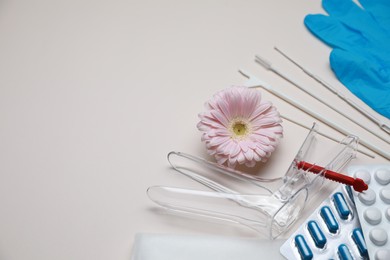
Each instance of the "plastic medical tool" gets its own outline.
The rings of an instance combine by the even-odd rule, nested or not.
[[[381,129],[389,134],[390,134],[390,126],[386,124],[382,121],[363,108],[355,102],[347,97],[342,93],[339,91],[334,87],[325,81],[315,74],[310,71],[306,68],[301,65],[279,49],[280,48],[274,47],[274,49],[284,57],[295,65],[303,71],[307,75],[315,80],[330,91],[352,107],[354,108],[370,120],[378,125]]]
[[[339,114],[343,116],[349,120],[365,130],[369,133],[374,135],[378,138],[387,143],[390,144],[390,138],[389,140],[379,135],[372,131],[361,123],[356,120],[348,115],[343,111],[322,98],[318,95],[304,87],[294,81],[288,76],[276,68],[269,62],[263,58],[257,55],[256,56],[256,61],[260,64],[266,69],[272,72],[281,77],[292,84],[315,99],[328,107]]]
[[[347,136],[349,133],[348,131],[339,125],[332,121],[313,111],[306,106],[294,100],[290,97],[282,92],[275,89],[269,84],[257,78],[248,72],[242,70],[238,70],[242,75],[248,78],[247,83],[246,81],[245,86],[253,88],[261,88],[280,98],[295,107],[317,119],[337,131]],[[384,157],[390,161],[390,153],[381,149],[360,137],[359,141],[361,145],[374,152]]]
[[[319,149],[315,149],[317,142],[316,135],[318,127],[314,124],[284,176],[276,179],[266,179],[258,176],[227,168],[194,156],[177,152],[169,153],[168,160],[172,167],[178,172],[211,189],[213,191],[196,190],[162,186],[152,186],[147,191],[149,198],[164,208],[180,213],[190,214],[222,220],[244,225],[258,232],[263,236],[274,239],[286,232],[289,228],[299,217],[309,200],[316,196],[323,185],[325,178],[323,173],[314,174],[298,169],[297,163],[303,161],[310,161],[318,155]],[[329,153],[320,165],[326,165],[324,169],[337,171],[344,167],[355,155],[358,139],[353,136],[348,136]]]

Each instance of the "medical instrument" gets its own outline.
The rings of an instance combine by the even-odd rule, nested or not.
[[[302,161],[301,161],[297,163],[297,168],[300,169],[314,173],[318,174],[319,173],[323,173],[324,177],[331,180],[344,184],[349,185],[353,187],[355,191],[359,192],[363,192],[363,191],[368,189],[368,185],[363,180],[359,178],[355,178],[336,172],[330,170],[326,170],[324,167],[306,162]]]
[[[310,130],[310,127],[307,126],[285,115],[281,115],[283,114],[279,115],[284,119],[291,122],[308,130]],[[317,134],[325,137],[333,141],[338,142],[340,141],[338,140],[332,136],[328,134],[318,131]],[[376,157],[372,154],[362,150],[359,147],[357,150],[358,152],[363,154],[371,158],[375,158]]]
[[[386,259],[390,259],[390,164],[374,164],[372,165],[355,165],[348,167],[347,171],[350,175],[364,179],[370,186],[368,190],[362,193],[353,193],[358,214],[363,232],[365,238],[370,259],[378,259],[382,260]]]
[[[374,110],[386,117],[390,120],[390,21],[389,17],[390,11],[390,2],[386,0],[362,0],[358,1],[344,0],[322,0],[322,6],[328,15],[318,14],[305,16],[304,23],[309,31],[320,40],[333,48],[329,57],[330,65],[336,76],[349,90]]]
[[[300,161],[312,161],[314,156],[318,155],[319,150],[314,149],[318,140],[316,139],[317,125],[313,123],[313,126],[284,176],[276,179],[265,179],[253,174],[248,174],[241,171],[231,169],[197,157],[178,152],[172,152],[168,154],[168,161],[176,171],[213,190],[214,191],[193,190],[173,187],[155,186],[148,188],[147,192],[150,199],[163,207],[178,213],[195,215],[228,221],[234,223],[241,224],[252,229],[269,238],[275,238],[286,232],[289,228],[299,217],[307,202],[315,196],[323,185],[325,179],[322,173],[316,174],[309,174],[305,171],[298,169],[296,164]],[[343,144],[339,144],[329,153],[322,160],[327,170],[341,170],[355,155],[358,139],[353,136],[348,136],[343,140]]]
[[[377,124],[380,128],[381,129],[387,133],[390,134],[390,126],[374,116],[369,112],[356,103],[352,100],[347,97],[346,96],[331,85],[312,72],[305,68],[279,49],[280,48],[274,47],[274,49],[284,57],[295,65],[299,68],[306,74],[310,77],[312,78],[332,92],[334,94],[361,113],[363,115],[373,122]]]
[[[248,78],[248,81],[244,84],[248,87],[256,88],[262,88],[274,95],[278,97],[297,108],[319,120],[330,127],[345,135],[348,135],[348,131],[343,128],[335,123],[325,118],[319,114],[313,111],[302,104],[296,101],[279,91],[273,88],[267,83],[258,79],[249,73],[240,69],[239,71],[241,74]],[[385,151],[360,138],[360,144],[370,150],[384,157],[390,161],[390,154]]]
[[[352,259],[359,260],[368,259],[368,253],[357,213],[349,186],[339,185],[335,191],[327,198],[322,203],[290,237],[280,248],[281,254],[288,259],[308,259],[334,259],[347,260]]]
[[[317,95],[312,92],[301,86],[279,70],[275,68],[272,64],[263,58],[258,55],[256,55],[256,61],[266,69],[276,74],[292,84],[315,99],[333,110],[351,121],[367,131],[372,134],[384,141],[390,144],[390,140],[388,140],[373,132],[368,128],[346,114],[346,113],[335,107]]]

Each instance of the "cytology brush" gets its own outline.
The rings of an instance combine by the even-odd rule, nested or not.
[[[297,163],[297,168],[300,169],[317,174],[321,173],[324,174],[324,177],[331,180],[344,184],[348,185],[353,187],[354,190],[358,192],[362,192],[368,189],[368,186],[362,179],[358,178],[354,178],[340,173],[325,169],[325,168],[318,165],[313,164],[303,161],[301,161]]]

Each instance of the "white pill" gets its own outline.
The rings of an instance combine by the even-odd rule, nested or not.
[[[380,194],[379,194],[381,199],[383,199],[381,200],[387,204],[390,204],[390,188],[383,188],[385,189],[381,189]]]
[[[390,207],[388,207],[385,211],[385,215],[389,222],[390,220]]]
[[[385,249],[381,249],[377,251],[375,255],[375,260],[386,260],[390,259],[390,250]]]
[[[377,182],[383,185],[388,185],[386,184],[390,183],[390,170],[388,169],[378,169],[375,173],[374,175]]]
[[[371,230],[369,234],[370,239],[374,244],[378,246],[382,246],[385,244],[386,244],[388,237],[386,231],[382,228],[375,228]]]
[[[356,171],[354,175],[355,175],[355,178],[359,178],[363,180],[366,184],[369,184],[371,179],[371,177],[370,173],[366,170],[359,170],[357,171]]]
[[[372,207],[365,210],[363,216],[364,214],[364,218],[369,224],[373,225],[376,225],[380,223],[382,219],[381,211],[377,208],[376,207]]]
[[[371,205],[375,203],[376,199],[376,195],[374,191],[370,189],[367,190],[358,194],[358,197],[361,202],[366,205]]]

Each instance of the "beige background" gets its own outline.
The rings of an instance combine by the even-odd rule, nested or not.
[[[233,0],[197,1],[166,0],[162,1],[86,0],[48,1],[0,0],[0,259],[129,259],[135,232],[222,235],[256,238],[256,234],[244,228],[160,214],[145,192],[147,187],[158,184],[185,187],[198,187],[190,181],[169,169],[165,154],[174,149],[204,157],[205,151],[196,127],[198,113],[203,110],[203,103],[215,92],[227,86],[244,83],[244,78],[236,71],[240,68],[248,70],[321,113],[345,126],[351,132],[372,141],[375,145],[389,152],[388,145],[314,101],[308,96],[254,62],[254,54],[260,54],[305,86],[309,87],[387,138],[375,125],[347,106],[275,52],[273,46],[278,47],[349,96],[349,92],[336,80],[328,64],[329,48],[312,36],[302,23],[305,14],[322,12],[320,1],[298,0],[294,1],[280,0],[237,1]],[[283,175],[308,131],[284,121],[285,135],[277,151],[259,174],[266,176],[279,176]],[[282,112],[311,127],[313,119],[265,92],[264,97],[272,101]],[[353,163],[384,163],[389,162],[378,155],[374,160],[359,154]],[[321,130],[338,138],[343,136],[320,123]]]

